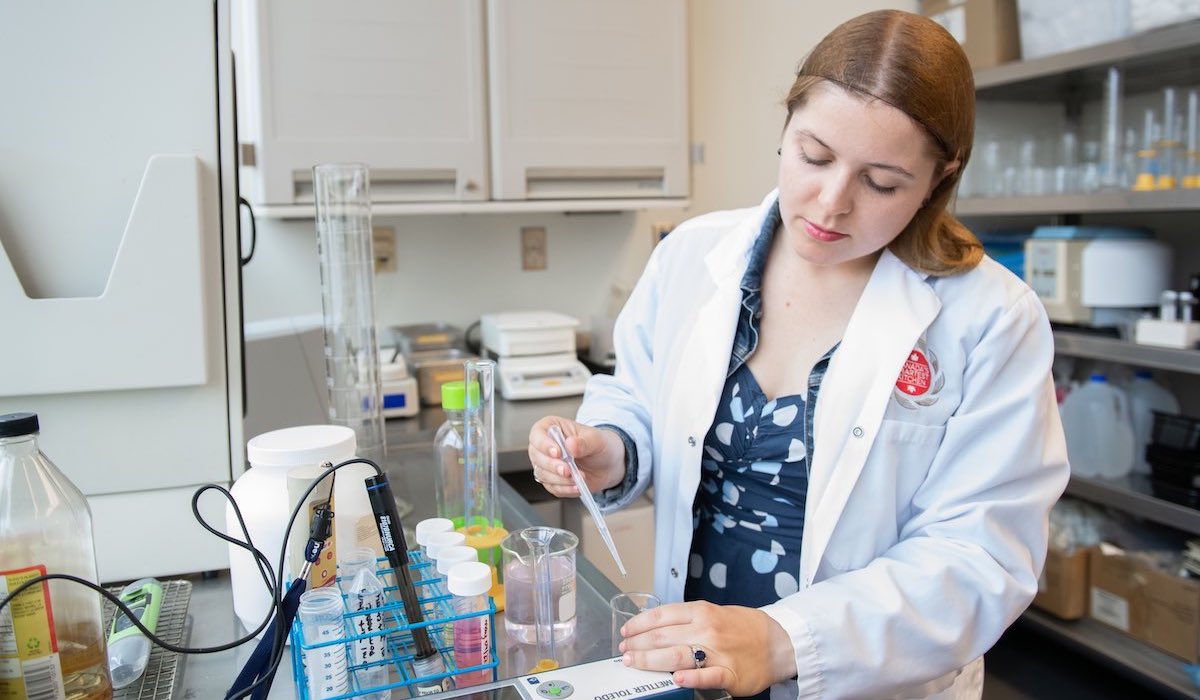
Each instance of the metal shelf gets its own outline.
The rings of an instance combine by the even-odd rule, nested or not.
[[[1184,662],[1157,650],[1104,624],[1088,618],[1072,621],[1063,621],[1041,611],[1030,608],[1021,616],[1021,623],[1060,642],[1111,663],[1118,671],[1137,681],[1150,686],[1166,697],[1195,699],[1200,698],[1200,691],[1184,670]]]
[[[986,100],[1047,101],[1060,102],[1067,96],[1083,99],[1099,99],[1107,68],[1113,64],[1122,68],[1125,94],[1148,92],[1169,85],[1193,85],[1200,82],[1200,21],[1192,21],[1148,31],[1107,43],[1026,61],[1014,62],[976,71],[975,78],[977,98]]]
[[[1187,211],[1200,210],[1200,189],[1149,192],[1116,191],[1066,195],[1025,197],[974,197],[958,199],[954,206],[956,216],[1029,215],[1069,213],[1099,213],[1155,211]]]
[[[637,199],[624,199],[550,200],[463,202],[453,201],[433,202],[371,203],[371,212],[374,217],[391,216],[463,214],[557,213],[600,213],[656,209],[687,209],[691,200],[684,198],[655,198]],[[268,219],[312,219],[315,215],[314,204],[272,205],[259,204],[254,207],[255,216]]]
[[[1156,369],[1191,374],[1200,374],[1200,351],[1149,346],[1116,339],[1061,330],[1053,331],[1056,353],[1061,355],[1114,362],[1150,369]]]
[[[1148,477],[1135,474],[1116,479],[1103,479],[1072,474],[1066,489],[1066,494],[1100,505],[1108,506],[1142,519],[1171,527],[1195,535],[1200,535],[1200,510],[1157,498],[1152,495]]]

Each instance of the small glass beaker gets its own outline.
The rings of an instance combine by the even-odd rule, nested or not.
[[[615,595],[610,599],[611,621],[611,651],[614,657],[621,654],[619,646],[623,639],[621,629],[625,623],[641,612],[658,606],[662,603],[654,594],[639,592],[627,592]]]
[[[545,564],[549,574],[548,598],[552,628],[549,635],[543,630],[542,638],[551,638],[560,643],[575,633],[576,621],[576,553],[579,539],[572,533],[563,529],[544,527],[532,527],[510,533],[501,543],[505,585],[505,626],[509,637],[523,644],[538,644],[537,615],[537,560],[534,542],[545,542]]]

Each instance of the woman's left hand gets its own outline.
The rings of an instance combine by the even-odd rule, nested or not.
[[[759,609],[737,606],[723,606],[701,601],[665,605],[642,612],[626,623],[622,630],[623,641],[620,646],[625,664],[640,669],[673,672],[673,680],[679,686],[689,688],[721,688],[735,696],[748,696],[764,690],[773,683],[796,676],[794,651],[788,633],[773,619]],[[702,667],[698,669],[693,647],[704,653]]]

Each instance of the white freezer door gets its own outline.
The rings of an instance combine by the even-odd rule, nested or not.
[[[188,553],[187,571],[223,567],[225,545],[195,526],[182,494],[205,482],[228,483],[241,468],[240,385],[232,131],[232,67],[228,44],[227,2],[129,0],[119,3],[73,3],[68,12],[55,3],[6,3],[0,7],[0,77],[6,106],[0,116],[0,303],[6,338],[0,345],[0,412],[32,410],[41,416],[43,450],[93,502],[102,579],[178,573],[181,562],[168,564],[153,551],[171,546]]]

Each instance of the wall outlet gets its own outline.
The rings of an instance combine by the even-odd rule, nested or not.
[[[395,228],[376,226],[373,229],[373,242],[374,270],[376,274],[385,273],[393,273],[397,271],[396,256],[396,243]]]
[[[545,227],[521,227],[521,251],[522,269],[527,271],[532,270],[545,270],[547,266],[547,236]]]

